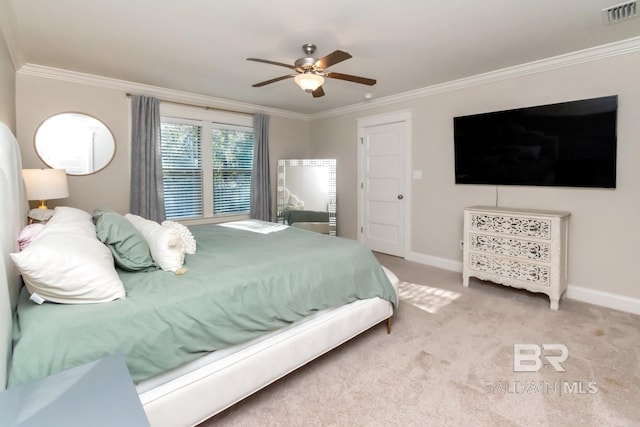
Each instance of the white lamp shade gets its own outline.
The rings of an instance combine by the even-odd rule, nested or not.
[[[311,73],[303,73],[295,76],[294,80],[302,89],[308,92],[313,92],[324,83],[324,78],[319,75]]]
[[[69,194],[66,171],[63,169],[23,169],[22,173],[26,188],[26,195],[28,200],[47,200],[64,198],[69,197]]]

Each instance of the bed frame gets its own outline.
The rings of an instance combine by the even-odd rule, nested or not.
[[[157,378],[138,384],[139,396],[149,420],[152,426],[186,426],[195,425],[227,408],[312,360],[376,325],[386,321],[388,332],[393,311],[390,303],[379,298],[358,301],[315,315],[266,338],[256,340],[247,345],[237,346],[224,351],[226,356],[188,370],[178,370],[160,382]],[[0,260],[0,391],[6,387],[11,358],[13,321],[21,280],[8,254],[18,250],[17,237],[21,229],[25,226],[28,206],[25,195],[21,172],[21,161],[17,141],[7,126],[0,122],[0,245],[2,249]],[[385,270],[397,291],[398,279],[389,271]]]

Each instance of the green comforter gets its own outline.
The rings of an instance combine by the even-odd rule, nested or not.
[[[339,306],[357,299],[380,297],[395,303],[396,297],[393,288],[372,253],[357,242],[292,228],[269,234],[263,234],[214,225],[190,227],[197,242],[197,254],[186,256],[187,275],[177,275],[165,271],[145,272],[119,272],[127,292],[127,299],[100,304],[70,305],[47,303],[38,306],[28,300],[29,295],[23,287],[18,307],[14,342],[15,346],[9,384],[13,386],[50,375],[63,370],[116,353],[124,354],[133,379],[137,382],[184,364],[210,352],[243,342],[285,326],[319,310]]]

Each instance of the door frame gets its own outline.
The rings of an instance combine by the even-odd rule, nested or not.
[[[405,140],[402,148],[404,159],[404,204],[404,224],[403,247],[402,259],[410,253],[411,243],[411,225],[412,189],[411,185],[412,169],[411,155],[412,137],[412,110],[403,110],[395,112],[378,114],[357,119],[357,217],[357,234],[359,243],[363,241],[364,207],[363,197],[364,193],[362,186],[365,176],[363,140],[365,131],[365,128],[382,125],[398,123],[403,123],[405,128]]]

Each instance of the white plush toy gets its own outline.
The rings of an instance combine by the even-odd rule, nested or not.
[[[166,220],[161,223],[163,227],[176,230],[180,235],[185,249],[185,253],[192,255],[196,253],[196,241],[190,230],[184,225],[174,221]]]
[[[156,263],[162,270],[174,272],[176,274],[185,274],[187,271],[183,266],[185,254],[185,250],[182,238],[179,232],[175,229],[164,227],[158,223],[133,214],[127,213],[125,216],[144,237],[149,245],[152,257]]]

